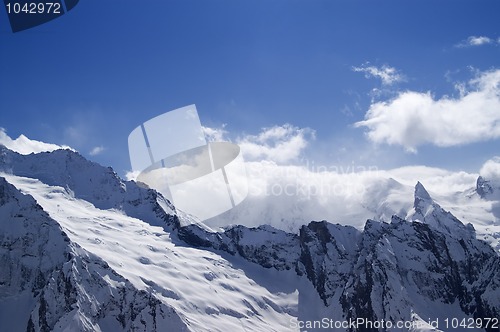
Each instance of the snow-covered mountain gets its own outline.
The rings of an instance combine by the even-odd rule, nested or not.
[[[479,223],[468,219],[466,224],[440,206],[419,182],[408,197],[397,197],[394,192],[407,190],[393,179],[380,188],[389,190],[384,194],[373,189],[373,204],[384,197],[392,197],[383,203],[385,212],[395,211],[389,221],[365,220],[362,227],[319,222],[303,222],[295,233],[272,227],[273,221],[262,218],[262,226],[252,228],[240,225],[230,226],[215,232],[178,210],[159,194],[132,181],[123,181],[110,169],[88,161],[76,152],[67,150],[21,155],[0,145],[0,317],[0,331],[311,331],[389,331],[387,322],[407,324],[400,327],[393,326],[392,331],[449,331],[453,324],[464,324],[489,331],[498,331],[500,312],[500,257],[497,250],[476,234]],[[478,188],[468,196],[491,203],[491,197],[485,200]],[[411,205],[402,210],[389,204],[401,200]]]
[[[214,228],[240,224],[250,227],[257,227],[264,222],[284,231],[295,233],[310,220],[322,220],[349,225],[362,229],[367,219],[379,220],[390,222],[394,214],[404,219],[414,206],[413,191],[418,180],[423,183],[432,195],[433,199],[444,208],[454,214],[457,218],[475,226],[478,236],[500,248],[498,241],[500,237],[500,177],[496,173],[500,168],[500,158],[485,163],[494,171],[485,171],[483,175],[461,172],[453,172],[421,166],[405,167],[397,169],[341,173],[329,172],[320,172],[297,166],[281,166],[264,162],[258,163],[252,162],[248,163],[250,193],[246,200],[237,207],[204,222]]]
[[[485,178],[481,176],[479,176],[477,180],[476,189],[477,192],[480,197],[489,200],[500,200],[500,183],[497,181],[490,180]]]
[[[368,219],[390,223],[394,215],[406,219],[413,209],[414,205],[413,191],[418,180],[412,173],[421,174],[426,178],[425,184],[440,190],[430,191],[434,201],[465,223],[470,223],[475,227],[477,236],[491,244],[500,252],[500,180],[495,176],[480,176],[462,172],[454,173],[422,167],[410,167],[393,170],[339,174],[328,172],[315,173],[298,167],[279,167],[275,165],[268,166],[264,169],[254,170],[262,167],[249,162],[249,180],[257,183],[252,187],[258,187],[240,205],[216,217],[205,221],[207,225],[215,229],[229,225],[244,225],[248,227],[257,227],[264,223],[287,232],[296,233],[311,220],[326,220],[330,222],[353,226],[361,230]],[[267,169],[278,174],[266,175]],[[500,158],[494,165],[500,169]]]

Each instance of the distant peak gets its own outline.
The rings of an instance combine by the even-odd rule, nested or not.
[[[428,207],[434,204],[434,203],[431,197],[427,191],[424,187],[420,182],[417,182],[416,187],[415,185],[414,202],[414,206],[415,212],[424,216]]]
[[[493,194],[494,190],[490,182],[483,177],[479,176],[476,182],[476,190],[479,195],[481,198],[485,198],[490,195]]]
[[[415,195],[414,193],[415,199],[418,198],[419,198],[423,200],[432,200],[431,196],[429,194],[423,185],[419,182],[418,181],[415,187]]]

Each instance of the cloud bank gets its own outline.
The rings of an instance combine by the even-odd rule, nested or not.
[[[436,99],[430,92],[424,93],[412,91],[403,92],[391,100],[372,103],[363,121],[356,122],[354,127],[364,127],[368,129],[367,136],[370,140],[376,143],[385,143],[391,145],[400,145],[412,152],[416,152],[419,145],[430,144],[442,147],[447,147],[461,145],[500,138],[500,69],[480,73],[477,77],[471,80],[462,89],[459,97],[454,98],[446,96]]]
[[[53,151],[59,149],[73,149],[68,146],[62,145],[62,146],[29,139],[25,136],[21,135],[15,140],[8,136],[4,128],[0,128],[0,145],[3,145],[9,149],[18,153],[26,155],[31,153],[48,152]]]
[[[419,180],[438,202],[465,220],[490,222],[492,217],[483,210],[479,197],[474,196],[473,200],[480,208],[470,209],[471,199],[468,195],[474,191],[478,173],[459,172],[424,166],[409,166],[386,170],[379,169],[375,166],[362,166],[351,164],[337,164],[321,165],[310,160],[304,159],[304,151],[314,137],[314,131],[286,124],[262,129],[258,134],[240,136],[236,140],[245,155],[246,176],[231,180],[248,182],[248,196],[242,203],[229,211],[206,221],[207,225],[214,228],[237,224],[253,227],[266,223],[283,230],[295,232],[303,225],[313,220],[327,220],[334,223],[349,224],[361,229],[368,218],[390,221],[392,215],[398,215],[404,219],[413,206],[413,194],[415,185]],[[492,163],[497,159],[493,159],[483,164],[482,173],[490,174],[500,163]],[[222,135],[221,129],[210,128],[204,131],[215,135]],[[128,173],[128,178],[133,180],[138,174]],[[230,133],[225,132],[220,138],[225,138]]]
[[[220,227],[232,224],[243,224],[250,227],[255,227],[265,222],[280,229],[295,232],[303,225],[312,220],[327,220],[334,223],[348,224],[361,229],[368,218],[390,222],[392,214],[404,218],[413,206],[415,184],[420,181],[437,201],[461,217],[465,216],[471,221],[482,219],[491,220],[490,216],[483,217],[485,210],[463,211],[462,206],[470,207],[472,203],[482,204],[476,195],[471,199],[466,196],[474,190],[478,174],[474,173],[449,171],[444,169],[422,166],[410,166],[387,170],[370,170],[358,171],[345,165],[314,166],[306,165],[279,165],[270,161],[254,161],[246,163],[249,191],[247,199],[234,209],[207,222],[210,227]]]

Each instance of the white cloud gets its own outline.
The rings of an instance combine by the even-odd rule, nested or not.
[[[32,153],[37,153],[42,152],[53,151],[59,149],[69,149],[74,150],[67,146],[60,146],[55,144],[45,143],[40,141],[32,140],[23,135],[21,135],[15,140],[8,136],[4,128],[0,128],[0,145],[3,145],[9,149],[25,155]]]
[[[500,181],[500,157],[497,156],[485,162],[482,167],[480,171],[480,175],[487,179],[487,180]]]
[[[128,181],[132,181],[130,180],[136,181],[138,176],[140,175],[141,171],[128,171],[125,176]]]
[[[404,218],[413,206],[415,185],[419,180],[439,203],[443,203],[453,212],[458,211],[462,203],[461,198],[466,199],[464,192],[469,192],[474,188],[478,174],[463,172],[456,172],[443,169],[423,166],[410,166],[387,170],[349,165],[320,165],[311,162],[306,165],[280,165],[271,161],[246,162],[249,190],[247,199],[239,206],[228,212],[209,221],[209,225],[216,227],[237,223],[252,227],[266,222],[278,228],[295,232],[302,225],[314,220],[327,220],[333,223],[347,224],[362,228],[367,218],[390,220],[391,216],[396,214]]]
[[[483,36],[470,36],[467,40],[468,44],[472,46],[478,46],[492,43],[493,41],[491,38]]]
[[[210,227],[226,226],[230,224],[241,224],[251,227],[267,223],[284,230],[296,232],[301,226],[313,220],[327,220],[334,223],[347,224],[362,228],[367,218],[380,219],[388,221],[394,213],[404,218],[413,206],[414,187],[418,180],[422,182],[433,198],[452,212],[469,221],[484,215],[484,221],[491,217],[482,210],[467,211],[459,207],[465,206],[464,200],[471,199],[465,195],[473,190],[478,174],[473,173],[449,171],[444,169],[421,166],[410,166],[387,170],[380,170],[373,166],[356,165],[352,163],[329,165],[322,165],[311,160],[298,163],[296,159],[314,136],[314,131],[308,128],[302,129],[288,124],[263,129],[256,135],[247,135],[236,139],[246,156],[246,175],[241,174],[230,181],[248,181],[248,196],[241,204],[219,216],[206,221]],[[126,175],[129,180],[137,178],[139,172],[130,172]]]
[[[417,147],[424,144],[432,144],[442,147],[454,146],[500,138],[500,69],[479,73],[476,78],[469,81],[467,87],[462,87],[461,96],[454,98],[445,96],[439,99],[435,99],[430,92],[424,93],[409,91],[403,92],[393,99],[388,101],[372,103],[365,116],[365,120],[355,123],[355,127],[368,127],[367,137],[373,142],[404,146],[408,151],[416,152]]]
[[[464,41],[463,41],[455,46],[460,48],[467,47],[479,46],[494,43],[494,39],[484,36],[470,36]]]
[[[259,134],[255,135],[244,135],[237,138],[235,143],[239,145],[246,161],[261,161],[281,164],[296,161],[304,150],[308,145],[310,141],[315,139],[315,131],[309,128],[300,128],[287,124],[281,125],[277,125],[269,128],[263,128]],[[221,128],[202,127],[208,141],[229,141],[228,137],[228,132],[224,129],[225,125]],[[125,174],[127,180],[136,180],[141,171],[130,171]]]
[[[91,156],[95,156],[100,154],[105,151],[105,148],[102,146],[97,146],[93,148],[89,153]]]
[[[226,124],[223,124],[221,128],[214,128],[202,126],[203,133],[204,133],[207,140],[207,141],[211,142],[215,142],[228,141],[226,137],[227,133],[226,129],[225,131]]]
[[[462,192],[473,187],[479,174],[460,171],[451,171],[439,168],[424,166],[406,166],[387,171],[386,173],[404,185],[414,186],[418,181],[422,182],[427,189],[433,192],[446,196],[452,195],[457,192]]]
[[[352,70],[356,72],[361,72],[365,73],[365,78],[369,78],[373,77],[381,79],[383,85],[391,85],[405,80],[405,78],[402,74],[398,72],[396,68],[385,65],[381,67],[372,66],[368,66],[368,63],[367,63],[359,67],[353,67]]]
[[[245,158],[252,160],[271,160],[280,163],[284,163],[289,162],[298,158],[302,152],[308,145],[309,141],[314,139],[315,135],[314,131],[308,128],[299,128],[288,124],[280,126],[275,126],[268,128],[263,128],[261,132],[257,135],[248,135],[240,137],[236,140],[242,151]]]

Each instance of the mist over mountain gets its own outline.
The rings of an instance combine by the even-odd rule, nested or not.
[[[335,220],[327,221],[304,216],[319,206],[315,201],[300,201],[298,197],[250,197],[239,211],[235,209],[219,220],[215,231],[177,209],[157,192],[133,181],[124,181],[111,169],[89,161],[75,151],[59,150],[22,155],[0,145],[0,331],[275,331],[314,330],[349,331],[450,331],[451,319],[475,325],[476,330],[497,331],[500,323],[487,319],[500,317],[500,262],[496,179],[486,178],[487,172],[478,177],[476,186],[447,197],[437,194],[438,198],[419,181],[410,186],[390,177],[370,178],[362,196],[343,197],[338,206],[345,205]],[[407,324],[389,327],[386,322]],[[359,325],[341,325],[355,320]]]

